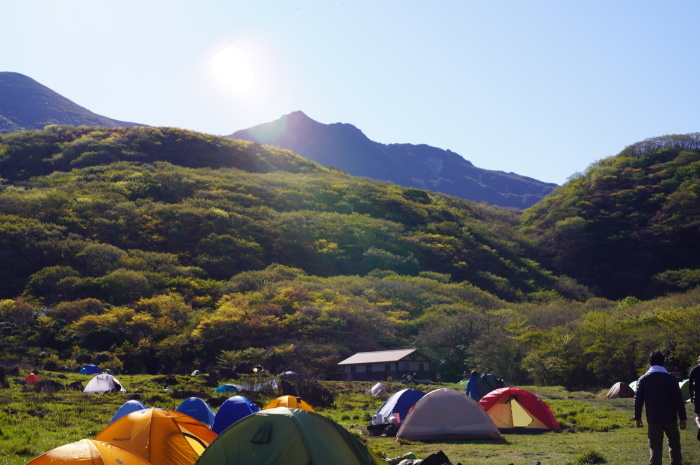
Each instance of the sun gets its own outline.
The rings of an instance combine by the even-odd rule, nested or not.
[[[225,90],[239,97],[248,96],[258,91],[258,83],[260,79],[256,65],[256,59],[252,50],[241,43],[230,43],[222,46],[215,50],[211,57],[209,62],[210,70],[218,84]]]

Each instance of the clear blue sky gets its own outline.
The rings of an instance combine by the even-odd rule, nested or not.
[[[457,152],[480,167],[508,171],[559,184],[598,159],[617,154],[628,145],[650,137],[700,131],[700,35],[700,1],[616,0],[483,0],[479,1],[335,0],[188,0],[10,0],[0,3],[0,70],[23,73],[88,109],[107,117],[157,126],[172,126],[221,135],[273,120],[298,109],[320,123],[350,122],[373,140],[384,143],[423,143]]]

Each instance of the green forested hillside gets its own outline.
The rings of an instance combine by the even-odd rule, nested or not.
[[[0,349],[0,363],[23,361],[49,369],[74,369],[89,361],[120,372],[183,372],[246,360],[263,364],[272,370],[309,368],[332,377],[338,361],[356,351],[417,346],[431,357],[446,379],[457,379],[465,368],[494,372],[514,383],[531,382],[573,385],[597,385],[635,378],[650,349],[663,348],[675,370],[684,371],[696,357],[697,337],[687,332],[700,324],[700,292],[644,302],[631,298],[619,302],[598,298],[572,278],[545,270],[535,259],[538,251],[518,230],[520,217],[514,212],[424,191],[358,178],[314,164],[288,151],[169,128],[94,129],[52,126],[42,130],[0,136]]]
[[[539,260],[559,273],[564,273],[591,287],[595,293],[612,298],[621,298],[631,295],[642,298],[690,289],[700,284],[700,133],[650,139],[630,146],[618,155],[596,162],[583,174],[571,180],[524,214],[523,220],[525,231],[538,244]]]
[[[51,345],[106,350],[127,342],[144,347],[140,337],[164,338],[181,332],[183,325],[192,325],[222,304],[218,300],[233,290],[248,291],[261,289],[233,286],[239,273],[268,268],[287,270],[283,275],[363,275],[376,270],[410,276],[437,276],[439,281],[454,280],[482,299],[527,300],[549,289],[554,296],[558,281],[525,257],[527,248],[516,229],[517,217],[512,213],[444,196],[352,177],[338,171],[326,169],[286,151],[174,129],[152,128],[108,129],[53,127],[40,131],[11,134],[0,137],[0,172],[4,181],[0,199],[0,260],[11,265],[0,268],[1,298],[26,300],[28,306],[45,308],[48,326],[74,323],[67,339],[58,344],[53,333]],[[211,362],[221,348],[264,347],[272,341],[289,342],[275,326],[268,336],[257,342],[252,336],[199,352],[199,363]],[[337,352],[402,344],[384,324],[385,337],[338,341]],[[135,308],[147,299],[165,299],[177,308],[176,315],[141,315]],[[119,329],[105,330],[98,321],[105,310],[128,313],[116,317]],[[292,299],[288,306],[275,304],[265,310],[265,320],[291,312],[299,304]],[[574,296],[583,291],[565,282],[559,291]],[[338,316],[332,323],[342,329],[348,322]],[[132,325],[141,329],[124,340]],[[396,304],[386,311],[402,315]],[[202,345],[218,339],[209,333]],[[146,316],[150,321],[131,322]],[[151,366],[158,357],[143,363]],[[155,335],[142,329],[153,327]]]
[[[20,294],[50,266],[63,266],[63,272],[76,274],[77,279],[100,278],[117,268],[130,269],[123,262],[129,254],[165,253],[172,266],[188,268],[183,273],[207,279],[225,280],[242,271],[260,269],[275,263],[296,267],[315,275],[363,274],[377,268],[412,275],[425,271],[448,273],[457,281],[468,281],[510,300],[526,299],[528,293],[554,288],[556,280],[527,258],[526,247],[516,230],[517,218],[513,213],[422,191],[378,183],[324,168],[286,151],[179,130],[142,128],[111,130],[53,127],[43,131],[8,135],[0,139],[0,172],[7,182],[0,198],[7,247],[3,249],[3,261],[17,263],[13,268],[3,270],[4,298]],[[45,301],[52,298],[43,287],[32,290],[32,295]],[[97,289],[88,285],[90,296]]]

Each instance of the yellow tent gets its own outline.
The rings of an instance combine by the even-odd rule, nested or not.
[[[262,410],[270,409],[278,407],[297,408],[309,411],[315,413],[315,410],[307,403],[303,400],[301,398],[287,395],[288,396],[282,396],[275,399],[266,405]]]
[[[79,441],[61,446],[53,449],[36,458],[26,465],[111,465],[115,464],[134,465],[150,465],[147,461],[130,451],[116,445],[104,442],[87,439],[84,439]]]
[[[134,412],[124,416],[112,423],[96,436],[95,439],[116,444],[129,450],[149,461],[153,465],[193,465],[196,457],[202,454],[207,447],[218,436],[206,426],[188,415],[172,410],[151,408]]]

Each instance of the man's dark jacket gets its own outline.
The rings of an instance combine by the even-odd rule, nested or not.
[[[643,407],[646,403],[646,413],[647,423],[664,423],[673,422],[678,419],[683,420],[687,419],[684,403],[679,385],[674,376],[666,372],[652,372],[644,375],[639,379],[636,387],[634,401],[635,420],[640,420]]]
[[[689,382],[688,380],[689,392],[690,398],[696,403],[698,403],[700,391],[700,365],[696,365],[696,366],[692,368],[689,374]]]

